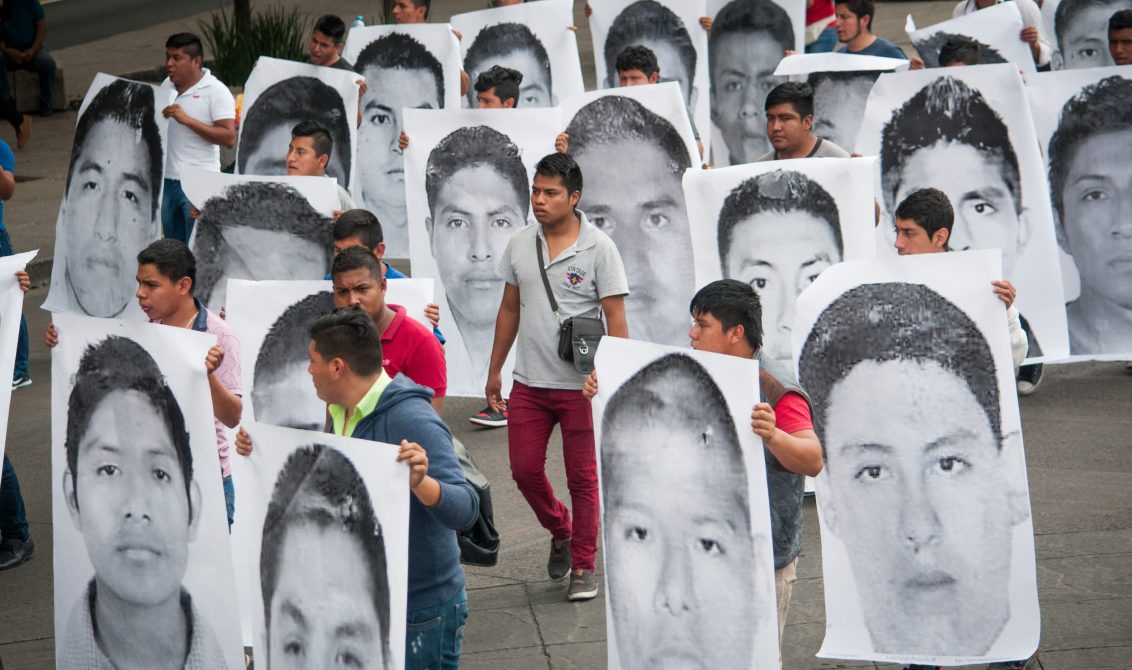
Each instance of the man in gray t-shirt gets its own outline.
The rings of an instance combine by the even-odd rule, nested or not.
[[[487,401],[493,410],[503,410],[501,370],[513,343],[518,339],[513,386],[507,406],[509,455],[513,478],[542,526],[553,534],[547,573],[555,580],[571,575],[568,600],[587,600],[596,596],[598,589],[594,569],[598,530],[598,486],[591,406],[581,392],[586,377],[557,355],[559,324],[546,293],[535,245],[541,248],[546,275],[562,318],[603,315],[609,336],[629,337],[623,298],[630,292],[619,252],[609,237],[592,225],[576,207],[582,192],[582,172],[570,154],[556,153],[539,160],[532,185],[531,203],[538,225],[523,227],[511,237],[496,269],[506,284],[498,313],[486,388]],[[549,438],[556,423],[561,427],[567,483],[574,515],[555,495],[544,471]]]
[[[775,87],[767,96],[765,106],[767,121],[767,138],[774,149],[758,158],[757,162],[798,158],[825,157],[850,158],[849,152],[830,141],[816,136],[813,132],[814,91],[810,85],[804,82],[786,82]]]

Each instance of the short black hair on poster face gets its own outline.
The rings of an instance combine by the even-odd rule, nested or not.
[[[171,48],[182,50],[190,59],[201,58],[203,62],[205,55],[203,45],[200,38],[196,34],[185,32],[170,35],[165,44],[166,49]]]
[[[359,54],[354,64],[356,72],[363,74],[369,68],[416,70],[424,70],[431,74],[435,81],[439,106],[443,108],[445,97],[445,89],[443,68],[439,60],[419,41],[404,33],[392,32],[369,43]]]
[[[968,65],[1007,63],[1007,59],[996,49],[968,36],[944,32],[940,31],[913,45],[927,68],[946,67],[957,62]]]
[[[491,63],[496,59],[517,51],[529,51],[543,72],[548,88],[552,91],[552,64],[544,45],[525,24],[507,22],[487,26],[477,34],[467,51],[464,61],[464,69],[469,72],[480,69],[484,64]]]
[[[321,33],[331,38],[335,45],[339,45],[343,43],[346,33],[346,24],[340,17],[330,14],[326,14],[318,18],[315,22],[313,30]]]
[[[383,242],[383,232],[382,227],[376,215],[365,209],[352,209],[342,213],[334,223],[332,232],[334,241],[339,241],[351,238],[357,237],[368,250],[373,251]]]
[[[82,354],[68,401],[66,436],[64,442],[68,471],[77,496],[77,471],[80,446],[90,426],[92,417],[101,404],[116,392],[136,392],[143,395],[160,417],[169,434],[183,477],[189,512],[187,522],[193,518],[191,491],[193,476],[193,463],[190,438],[181,409],[161,370],[147,350],[131,339],[112,335],[87,347]],[[150,439],[145,436],[132,436],[139,440]]]
[[[640,44],[633,44],[626,47],[616,56],[615,69],[617,73],[639,70],[648,78],[659,72],[659,65],[655,53],[650,49]]]
[[[269,385],[287,381],[288,365],[307,362],[310,342],[309,328],[318,318],[334,310],[333,297],[329,291],[321,291],[305,297],[288,307],[273,323],[265,336],[255,362],[252,398],[253,410],[262,415]]]
[[[1002,177],[1010,192],[1017,214],[1022,212],[1022,199],[1019,163],[1011,143],[1008,128],[1000,116],[986,101],[982,94],[957,78],[942,75],[920,90],[895,111],[882,132],[880,159],[882,194],[888,211],[893,211],[906,164],[917,151],[942,143],[960,143],[970,146],[986,157],[998,160],[1002,168]]]
[[[240,145],[238,153],[238,171],[245,174],[251,154],[248,148],[271,151],[271,148],[260,147],[262,140],[272,129],[289,122],[308,120],[314,121],[329,129],[334,143],[341,147],[349,147],[351,127],[356,119],[355,113],[347,113],[342,97],[334,88],[313,77],[299,76],[278,81],[264,90],[245,113],[241,123]],[[344,181],[349,179],[352,158],[347,151],[343,151],[339,158],[344,174],[335,176]]]
[[[379,373],[382,368],[382,349],[379,335],[371,318],[360,307],[337,308],[332,312],[319,318],[310,326],[309,335],[314,344],[315,350],[327,361],[337,358],[343,360],[355,374],[364,377]]]
[[[116,78],[96,94],[77,121],[68,170],[64,194],[69,189],[80,157],[90,132],[100,122],[112,122],[121,124],[141,135],[139,141],[145,145],[147,162],[142,171],[149,189],[151,218],[157,216],[165,164],[160,130],[155,119],[156,107],[154,88],[150,85]]]
[[[910,220],[925,231],[930,239],[939,229],[947,230],[950,237],[954,222],[954,210],[947,195],[935,188],[922,188],[909,194],[898,206],[895,211],[895,219]]]
[[[196,275],[196,260],[188,246],[179,240],[167,238],[153,242],[137,254],[138,265],[154,265],[160,274],[174,283],[187,276],[195,289]]]
[[[571,155],[555,152],[543,157],[535,166],[535,177],[540,176],[560,179],[567,191],[568,195],[576,192],[580,193],[583,188],[583,175],[580,167]]]
[[[719,11],[714,20],[709,38],[709,62],[718,59],[716,51],[719,44],[725,36],[732,34],[741,34],[763,33],[780,45],[783,51],[793,49],[795,44],[794,30],[789,16],[783,8],[771,0],[732,0]]]
[[[266,635],[271,635],[271,607],[283,561],[289,560],[283,551],[288,530],[298,525],[311,525],[324,532],[332,530],[345,533],[357,540],[368,569],[372,590],[367,600],[373,605],[380,629],[383,658],[390,659],[390,591],[386,550],[382,529],[363,479],[354,464],[340,451],[321,444],[299,447],[289,455],[276,480],[264,520],[260,551],[260,585],[264,611]]]
[[[315,121],[305,120],[299,122],[291,131],[292,138],[301,137],[308,137],[312,139],[317,156],[324,156],[330,157],[332,153],[334,145],[334,141],[329,130]]]
[[[520,90],[520,85],[523,79],[523,74],[517,70],[497,65],[495,65],[488,69],[480,72],[474,85],[474,90],[479,93],[485,93],[494,89],[494,94],[502,102],[512,98],[515,107],[518,107]]]
[[[438,198],[443,186],[456,174],[463,169],[481,166],[488,167],[511,185],[519,210],[525,217],[529,211],[530,191],[527,169],[523,163],[520,150],[509,137],[490,127],[481,125],[461,127],[443,138],[429,153],[425,170],[425,189],[430,212],[435,212]]]
[[[743,325],[745,337],[753,352],[761,351],[763,338],[761,301],[756,291],[747,283],[733,279],[723,279],[711,282],[697,291],[689,305],[689,312],[694,317],[705,314],[710,315],[721,323],[724,333],[739,325]]]
[[[626,47],[652,40],[666,42],[676,50],[691,82],[695,79],[697,55],[687,28],[682,21],[671,9],[653,0],[638,0],[624,9],[613,21],[608,31],[603,49],[608,78],[611,84],[618,81],[616,62],[618,56]],[[676,79],[676,73],[666,73],[669,78]]]
[[[1064,43],[1065,33],[1069,26],[1076,23],[1079,15],[1091,9],[1117,6],[1125,4],[1127,0],[1059,0],[1054,13],[1054,31],[1059,50],[1065,50],[1066,46]]]
[[[875,83],[883,71],[824,71],[822,72],[813,72],[808,75],[806,81],[814,91],[816,96],[818,90],[826,83],[837,83],[869,80],[870,84]]]
[[[768,93],[764,106],[765,111],[769,111],[772,106],[784,104],[791,104],[802,119],[814,115],[814,90],[808,83],[789,81],[778,85]]]
[[[370,250],[355,246],[345,249],[334,257],[331,268],[332,277],[340,274],[357,270],[366,270],[376,280],[380,281],[384,279],[382,264]]]
[[[687,146],[677,130],[668,120],[653,112],[633,98],[619,95],[605,95],[580,108],[565,130],[569,137],[570,151],[574,154],[580,154],[590,147],[620,142],[651,143],[658,147],[667,158],[666,167],[671,173],[682,177],[685,169],[692,166]]]

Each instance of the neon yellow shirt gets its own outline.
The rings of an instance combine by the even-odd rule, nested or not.
[[[380,397],[392,380],[383,369],[376,381],[358,403],[347,422],[346,417],[346,406],[331,403],[328,408],[331,419],[334,434],[341,436],[351,436],[359,422],[374,411]]]

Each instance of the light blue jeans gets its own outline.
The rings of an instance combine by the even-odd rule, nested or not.
[[[466,591],[462,590],[459,594],[449,601],[436,606],[408,612],[407,618],[405,666],[406,670],[458,670],[468,610]]]
[[[234,485],[231,475],[222,478],[229,532],[234,521]]]

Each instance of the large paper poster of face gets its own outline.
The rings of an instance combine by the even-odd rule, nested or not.
[[[1037,648],[1040,626],[1032,526],[1018,406],[1005,312],[989,284],[1001,274],[999,254],[990,250],[846,262],[827,271],[799,298],[793,339],[800,382],[810,395],[815,428],[822,441],[825,467],[816,480],[825,587],[826,633],[819,657],[952,666],[1026,658]]]
[[[882,72],[901,71],[909,69],[909,61],[903,59],[832,53],[794,54],[783,58],[775,72],[777,76],[790,76],[798,81],[802,75],[814,91],[814,110],[813,133],[847,150],[852,150],[865,110],[868,95],[873,85]]]
[[[855,148],[866,155],[879,155],[878,186],[883,214],[877,233],[880,254],[895,254],[893,211],[908,194],[925,187],[934,187],[948,195],[956,216],[949,243],[952,250],[999,248],[1002,252],[1004,276],[1018,287],[1017,306],[1028,326],[1030,343],[1029,360],[1058,359],[1069,353],[1057,247],[1043,162],[1029,109],[1018,102],[1025,99],[1024,87],[1015,64],[990,65],[902,72],[881,75],[871,92]]]
[[[584,184],[578,208],[586,213],[588,220],[612,239],[620,251],[630,283],[630,293],[624,302],[634,338],[671,345],[686,345],[689,320],[687,306],[696,288],[691,273],[675,270],[686,264],[689,245],[688,215],[680,182],[685,170],[701,164],[687,117],[674,82],[593,92],[566,101],[562,108],[571,153],[582,169]]]
[[[1070,349],[1073,358],[1127,360],[1132,351],[1132,222],[1126,203],[1132,202],[1132,166],[1125,155],[1132,139],[1132,66],[1039,73],[1027,78],[1027,93],[1037,133],[1048,159],[1048,175],[1058,243],[1073,261],[1063,266]]]
[[[233,457],[233,480],[241,495],[240,523],[233,527],[238,586],[244,615],[254,631],[254,657],[266,667],[350,667],[391,670],[403,669],[408,575],[409,468],[396,462],[397,446],[252,423],[246,426],[255,446],[249,457]]]
[[[1055,38],[1056,49],[1051,58],[1052,70],[1077,69],[1111,66],[1115,64],[1108,48],[1108,23],[1113,14],[1121,10],[1132,9],[1132,0],[1047,0],[1040,5],[1047,34]]]
[[[160,111],[171,102],[159,86],[127,80],[100,73],[94,78],[79,111],[63,197],[56,225],[56,240],[50,290],[43,307],[52,311],[141,320],[145,317],[134,301],[137,252],[161,237],[160,210],[164,173],[167,124]]]
[[[940,50],[951,37],[965,36],[977,41],[979,49],[979,64],[1012,63],[1024,72],[1030,73],[1037,72],[1029,45],[1019,39],[1023,26],[1021,15],[1016,4],[1006,2],[998,5],[993,5],[978,13],[970,13],[917,30],[910,14],[907,19],[906,31],[910,40],[927,68],[940,67],[939,58]]]
[[[335,183],[323,177],[262,177],[230,175],[186,167],[182,172],[182,181],[186,196],[201,212],[194,229],[190,245],[197,260],[197,275],[193,294],[210,309],[217,312],[224,306],[228,279],[271,280],[323,279],[329,268],[332,252],[332,212],[340,206]]]
[[[871,186],[874,160],[870,158],[781,160],[719,169],[686,172],[683,184],[690,214],[696,287],[724,277],[749,283],[759,295],[762,307],[763,353],[792,369],[791,340],[796,297],[824,271],[843,260],[869,258],[876,254],[873,240],[874,208]]]
[[[536,162],[553,151],[554,136],[562,129],[557,109],[519,109],[511,110],[490,109],[429,111],[407,110],[406,127],[413,139],[406,152],[406,191],[409,207],[411,258],[414,276],[438,279],[437,300],[441,307],[440,329],[445,335],[449,396],[482,396],[494,335],[494,326],[505,284],[495,270],[511,235],[534,220],[530,215],[530,186]],[[504,367],[505,393],[510,379],[511,359]]]
[[[347,189],[354,190],[358,100],[359,94],[358,75],[350,71],[260,56],[246,84],[236,160],[236,174],[275,176],[287,175],[286,159],[292,130],[301,121],[312,121],[328,129],[334,144],[325,173]]]
[[[770,90],[787,79],[773,75],[786,50],[804,52],[805,3],[801,0],[708,0],[707,8],[713,22],[709,45],[710,69],[710,117],[714,127],[712,147],[713,162],[718,166],[735,165],[752,162],[771,149],[766,137],[765,99]]]
[[[350,297],[334,298],[331,281],[260,281],[228,280],[227,321],[235,330],[245,360],[255,362],[242,368],[245,393],[243,420],[306,430],[322,430],[326,419],[326,404],[318,397],[309,372],[309,327],[320,317],[331,312],[337,305],[350,306]],[[433,279],[388,279],[385,302],[405,306],[407,315],[430,327],[423,313],[425,306],[431,302]]]
[[[571,0],[545,0],[535,4],[519,4],[454,15],[451,20],[452,27],[462,33],[463,63],[472,83],[465,103],[466,107],[476,107],[474,84],[481,73],[498,64],[516,70],[523,74],[517,108],[555,107],[560,100],[585,92],[575,31],[569,29],[573,24],[573,4]]]
[[[607,337],[598,350],[596,364],[601,382],[593,407],[601,492],[603,541],[605,549],[606,617],[609,624],[608,667],[615,669],[667,667],[741,668],[779,668],[778,635],[768,494],[762,442],[750,429],[750,409],[758,400],[758,364],[753,360]]]
[[[2,375],[12,376],[13,371],[23,305],[23,294],[14,273],[23,269],[36,256],[37,250],[0,258],[0,353],[0,378],[8,378]],[[7,426],[12,390],[0,388],[0,426]],[[6,430],[4,435],[0,435],[0,460],[3,459],[6,441]]]
[[[354,28],[349,31],[343,55],[366,78],[368,90],[362,99],[362,123],[358,130],[358,186],[351,192],[358,206],[375,213],[382,225],[387,257],[406,258],[409,253],[403,153],[398,145],[399,134],[403,129],[403,109],[454,109],[460,107],[460,83],[461,57],[459,44],[448,25],[385,25]]]
[[[232,563],[210,391],[203,362],[215,336],[167,326],[55,314],[61,341],[52,351],[52,471],[53,491],[55,651],[59,667],[122,667],[134,661],[153,668],[174,658],[185,667],[243,668],[243,661]]]
[[[596,0],[591,3],[590,29],[592,34],[598,89],[619,88],[616,59],[625,48],[632,45],[642,45],[653,51],[657,58],[661,82],[672,81],[679,84],[682,100],[699,133],[705,149],[710,146],[712,128],[709,101],[708,35],[700,24],[700,18],[708,15],[704,0]]]

